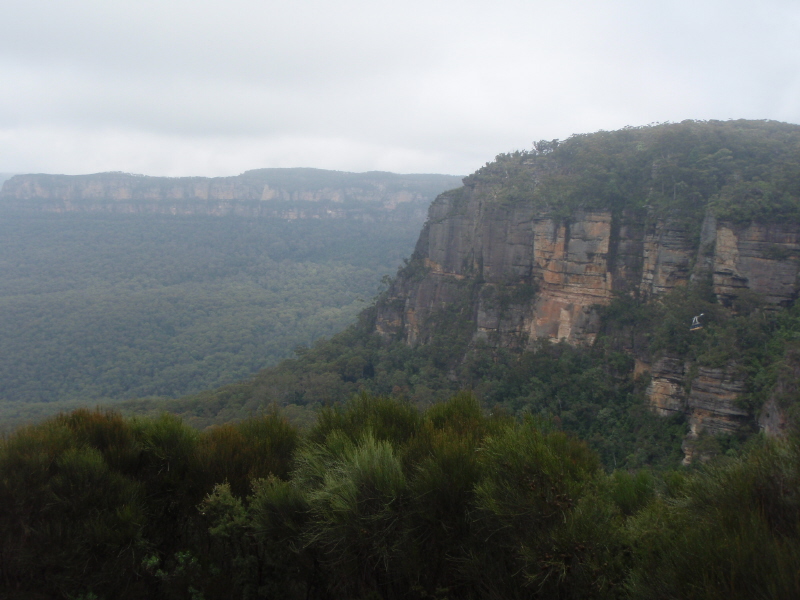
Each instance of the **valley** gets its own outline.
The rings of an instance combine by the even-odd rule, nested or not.
[[[63,329],[48,356],[85,371],[96,355],[84,352],[87,331],[113,332],[110,349],[144,338],[168,343],[197,329],[198,357],[231,352],[244,343],[263,353],[277,333],[276,362],[244,378],[222,363],[231,381],[215,388],[205,364],[186,379],[203,388],[184,395],[127,398],[120,391],[95,409],[81,407],[14,429],[0,442],[0,593],[10,598],[180,598],[415,599],[598,598],[610,600],[794,598],[800,591],[800,386],[800,126],[768,121],[687,121],[538,141],[531,150],[502,154],[432,201],[423,224],[378,218],[243,218],[202,214],[178,216],[174,200],[154,200],[132,228],[125,200],[44,200],[6,222],[6,245],[19,230],[34,236],[29,248],[71,248],[94,259],[5,260],[7,295],[8,332],[20,321],[58,333],[58,306],[76,327]],[[375,286],[375,265],[399,265],[371,302],[352,300],[354,285]],[[211,324],[240,294],[247,302],[217,330]],[[121,363],[146,364],[148,353],[128,352]],[[290,330],[304,334],[285,359]],[[36,392],[35,375],[18,378]],[[3,375],[12,383],[19,365]],[[315,338],[349,321],[343,330]]]
[[[118,207],[112,191],[148,178],[112,175],[113,186],[103,187],[106,176],[66,177],[37,175],[12,177],[0,194],[0,419],[5,429],[66,409],[139,397],[176,397],[238,381],[291,355],[295,347],[341,331],[377,292],[381,278],[393,273],[410,251],[436,187],[458,179],[438,176],[402,178],[376,175],[360,188],[357,175],[311,170],[278,172],[268,179],[281,198],[268,202],[272,212],[213,211],[198,198],[188,198],[181,213],[168,197],[149,195],[145,201]],[[45,203],[58,196],[60,202],[79,202],[65,189],[96,189],[100,184],[99,202],[71,211]],[[17,204],[15,189],[35,190]],[[50,180],[80,183],[49,187]]]

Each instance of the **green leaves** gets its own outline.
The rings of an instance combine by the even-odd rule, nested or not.
[[[570,136],[569,140],[535,141],[533,151],[503,154],[464,180],[467,187],[483,186],[487,191],[486,196],[499,203],[533,203],[555,218],[568,218],[577,210],[603,209],[617,212],[648,207],[657,217],[677,218],[690,222],[698,219],[708,205],[719,218],[740,222],[800,219],[800,191],[797,184],[796,156],[800,147],[800,131],[796,126],[772,121],[688,121]]]
[[[796,569],[800,555],[800,448],[796,439],[749,446],[741,458],[720,460],[695,471],[668,472],[661,479],[646,471],[603,473],[597,455],[583,442],[530,418],[520,421],[484,414],[475,399],[464,393],[413,417],[406,402],[363,395],[327,415],[322,426],[293,446],[298,436],[273,416],[197,434],[173,418],[127,420],[110,413],[80,411],[19,431],[0,444],[0,594],[10,597],[185,598],[420,598],[715,598],[794,597],[800,589]],[[249,494],[238,494],[228,475],[239,485],[245,473],[261,474],[266,466],[287,473],[251,479]],[[220,467],[227,462],[238,463],[227,472]]]
[[[800,558],[800,532],[798,528],[798,442],[794,440],[787,443],[772,442],[752,451],[748,457],[714,465],[703,472],[692,475],[672,496],[652,502],[630,521],[628,526],[636,542],[636,553],[628,585],[631,598],[786,598],[796,596],[800,587],[797,574],[797,565]]]

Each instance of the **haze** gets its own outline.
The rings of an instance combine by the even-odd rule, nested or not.
[[[530,147],[533,140],[663,121],[742,118],[800,122],[800,4],[795,1],[577,1],[422,2],[193,0],[120,2],[81,0],[58,2],[5,0],[0,11],[0,172],[86,173],[113,170],[160,175],[233,175],[250,168],[307,166],[353,171],[470,173],[498,153]]]

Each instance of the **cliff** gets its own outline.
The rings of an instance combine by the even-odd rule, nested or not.
[[[511,211],[484,206],[480,189],[467,190],[464,205],[455,210],[452,193],[441,196],[430,209],[429,218],[417,245],[417,258],[424,266],[423,277],[398,279],[390,293],[392,301],[381,306],[378,327],[385,332],[399,333],[411,344],[420,339],[420,324],[452,296],[454,288],[463,289],[466,278],[476,285],[474,313],[477,339],[493,339],[498,345],[511,345],[541,337],[578,344],[593,343],[598,330],[598,307],[608,304],[615,294],[638,292],[643,297],[659,295],[702,275],[709,268],[715,295],[721,304],[730,304],[744,289],[757,293],[768,305],[783,306],[793,303],[800,288],[798,277],[800,250],[800,226],[785,224],[753,224],[743,227],[724,222],[715,223],[710,239],[710,260],[705,260],[684,230],[661,221],[649,230],[643,223],[647,216],[617,218],[610,211],[577,211],[564,220],[545,217],[532,206]],[[537,290],[532,302],[491,303],[497,293],[524,296],[526,287]]]
[[[311,218],[406,218],[410,212],[423,217],[428,204],[437,194],[460,184],[460,177],[444,175],[402,175],[380,172],[358,174],[314,169],[261,169],[246,172],[238,176],[210,178],[196,177],[165,178],[116,173],[71,176],[35,174],[14,176],[4,182],[0,195],[0,208],[57,212],[111,212],[129,214],[147,213],[184,215],[203,214],[216,216],[235,215],[250,217]]]
[[[792,148],[797,149],[800,127],[748,122],[711,123],[663,126],[591,136],[578,136],[562,143],[540,143],[545,150],[502,156],[465,180],[465,187],[442,194],[432,205],[411,262],[392,285],[377,310],[376,328],[383,336],[400,338],[412,345],[430,342],[439,313],[454,309],[472,329],[474,343],[525,350],[541,338],[578,345],[592,345],[601,329],[602,308],[618,297],[634,298],[637,303],[657,302],[667,292],[694,282],[708,283],[719,306],[732,306],[744,293],[756,298],[767,311],[792,305],[800,289],[800,221],[783,206],[788,200],[777,182],[766,199],[781,197],[779,211],[765,205],[762,183],[784,154],[764,158],[760,170],[748,162],[746,137],[776,129],[792,133]],[[685,413],[691,432],[685,445],[687,461],[692,459],[693,441],[703,432],[714,434],[734,432],[755,418],[736,402],[745,388],[744,376],[733,361],[720,368],[706,368],[679,357],[627,349],[639,359],[639,369],[652,373],[647,395],[658,414]],[[744,179],[755,172],[758,182],[749,194],[762,201],[761,215],[744,219],[736,197]],[[709,185],[707,173],[695,172],[722,155],[727,171]],[[796,194],[798,180],[796,169],[784,185]],[[675,165],[664,186],[664,155]]]

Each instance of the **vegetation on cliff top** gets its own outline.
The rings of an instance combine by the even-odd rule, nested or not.
[[[337,203],[361,204],[357,200],[367,198],[376,199],[400,192],[407,192],[414,198],[434,198],[440,191],[459,186],[459,176],[436,174],[399,174],[379,171],[356,173],[309,168],[265,168],[246,171],[238,176],[220,177],[158,177],[116,172],[76,175],[30,174],[17,176],[0,195],[0,205],[13,200],[18,194],[27,200],[26,204],[35,206],[37,200],[61,201],[80,201],[85,194],[94,201],[98,200],[115,201],[101,196],[100,190],[112,193],[125,186],[130,195],[126,200],[173,202],[177,199],[204,200],[209,187],[213,198],[215,189],[224,191],[220,200],[245,201],[261,201],[265,185],[280,193],[282,197],[297,199],[303,195],[324,194],[338,197]],[[0,175],[0,183],[12,177]],[[241,197],[230,197],[233,189],[238,193]]]
[[[658,213],[701,215],[707,206],[720,218],[739,222],[779,220],[800,221],[800,126],[777,122],[740,120],[736,121],[685,121],[681,123],[626,128],[618,131],[574,135],[566,140],[538,141],[532,150],[503,154],[464,180],[466,187],[485,186],[495,189],[494,196],[500,202],[536,202],[556,216],[568,217],[577,209],[603,209],[615,211],[647,208]]]

